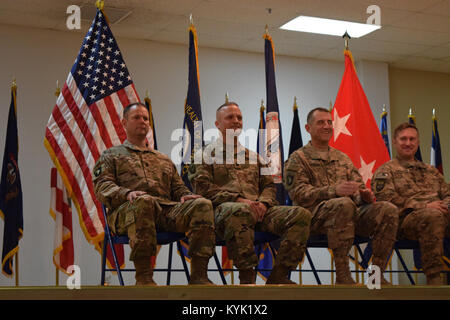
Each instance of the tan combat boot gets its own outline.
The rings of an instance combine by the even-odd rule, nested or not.
[[[252,268],[250,269],[243,269],[239,270],[239,276],[240,284],[255,284],[256,282],[256,271]]]
[[[351,274],[349,266],[349,260],[348,256],[335,256],[336,278],[336,284],[347,285],[354,285],[356,284],[352,277],[351,278]]]
[[[295,285],[296,283],[287,278],[289,273],[289,269],[286,267],[280,264],[276,264],[273,269],[269,277],[266,282],[266,284],[280,284]]]
[[[136,285],[149,286],[157,286],[156,282],[154,282],[153,277],[153,270],[150,265],[150,259],[148,258],[141,258],[139,259],[134,261],[134,263],[136,271],[135,277],[136,281]]]
[[[373,257],[372,262],[372,264],[378,266],[380,269],[381,275],[380,284],[386,286],[388,286],[393,285],[390,282],[385,279],[383,274],[387,261],[386,261],[387,259],[379,257]]]
[[[426,276],[427,280],[427,285],[430,285],[439,286],[443,285],[443,283],[442,279],[440,275],[440,273],[435,273],[431,274],[427,274]]]
[[[207,276],[207,268],[209,260],[209,258],[194,256],[191,261],[191,277],[189,283],[189,285],[209,285],[214,284],[209,280]]]

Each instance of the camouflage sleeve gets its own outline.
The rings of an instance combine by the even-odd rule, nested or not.
[[[171,196],[173,201],[175,201],[179,202],[183,196],[188,195],[193,193],[187,188],[184,182],[178,173],[178,172],[174,164],[173,163],[171,164],[172,168],[171,190]]]
[[[327,200],[336,197],[336,191],[334,185],[318,187],[314,184],[316,183],[314,174],[308,164],[306,159],[302,160],[297,151],[290,156],[285,165],[283,181],[285,187],[290,197],[294,203],[303,207],[310,207],[319,203],[324,200]]]
[[[426,204],[422,202],[417,201],[411,198],[404,197],[397,189],[394,183],[392,171],[386,166],[380,166],[375,173],[372,180],[371,185],[373,191],[377,201],[388,201],[394,204],[399,208],[410,209],[416,209],[423,208]]]
[[[362,177],[357,168],[354,166],[352,161],[348,157],[348,167],[350,168],[349,177],[349,181],[354,181],[359,183],[360,185],[360,189],[364,189],[367,187],[366,186],[363,181]],[[364,204],[364,202],[361,197],[359,192],[351,197],[357,206]]]
[[[258,166],[259,172],[259,190],[261,190],[260,194],[258,198],[258,201],[263,202],[268,207],[270,207],[278,205],[278,201],[276,199],[276,187],[274,183],[273,177],[274,176],[270,175],[261,174],[261,170],[259,170],[263,167],[268,167],[268,165],[260,165],[262,166]]]
[[[445,182],[445,180],[442,174],[437,170],[436,170],[440,187],[439,190],[439,196],[446,204],[450,206],[450,184]]]
[[[104,152],[99,159],[95,165],[93,171],[93,177],[94,191],[97,198],[100,202],[104,204],[109,208],[115,208],[127,201],[127,193],[133,190],[118,185],[116,182],[116,179],[114,167],[114,162],[111,156]]]
[[[214,207],[215,207],[225,202],[232,202],[236,201],[239,196],[239,193],[232,192],[224,190],[219,186],[213,183],[212,165],[204,164],[196,164],[192,163],[189,168],[188,177],[195,192],[200,195],[212,201]]]

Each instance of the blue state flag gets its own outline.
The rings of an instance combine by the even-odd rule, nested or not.
[[[430,165],[436,167],[438,171],[442,174],[443,174],[442,158],[440,142],[439,134],[438,129],[437,118],[435,114],[433,114],[432,121],[432,141],[431,146]]]
[[[184,108],[184,118],[183,127],[184,131],[183,142],[183,148],[181,168],[181,176],[186,186],[192,191],[192,187],[188,178],[188,171],[189,165],[193,156],[194,152],[203,148],[202,121],[202,116],[200,98],[199,76],[198,65],[198,58],[197,35],[196,30],[193,24],[191,24],[189,30],[189,56],[188,79],[188,90]]]
[[[193,24],[191,24],[189,30],[189,42],[188,75],[188,89],[184,109],[184,118],[183,127],[184,131],[181,170],[181,176],[186,186],[192,191],[192,187],[188,178],[188,173],[189,165],[193,159],[194,152],[202,149],[204,144],[202,130],[202,118],[200,98],[199,76],[198,65],[198,56],[197,35],[196,30]],[[188,254],[188,244],[182,241],[181,244],[181,248],[187,260],[190,261],[190,257]]]
[[[300,119],[299,121],[298,108],[296,102],[294,103],[293,112],[293,122],[291,132],[289,148],[289,156],[294,152],[300,148],[303,147],[303,143],[301,134]],[[286,205],[292,205],[292,201],[287,193],[286,194]]]
[[[416,119],[414,115],[413,115],[410,110],[410,114],[408,115],[409,123],[415,125],[416,125]],[[415,158],[420,161],[423,161],[422,158],[420,147],[421,146],[419,146],[415,155]]]
[[[19,249],[19,241],[23,235],[23,209],[22,192],[20,176],[18,164],[18,140],[16,95],[17,87],[13,85],[11,91],[11,102],[9,112],[6,137],[5,150],[3,160],[0,184],[0,214],[4,220],[4,229],[2,259],[2,272],[9,277],[13,277],[13,258]]]
[[[274,256],[269,244],[268,242],[263,244],[259,244],[255,246],[255,252],[258,258],[258,267],[257,265],[258,274],[265,282],[270,274],[273,267],[274,261]],[[265,157],[265,152],[260,148],[265,149],[266,146],[265,141],[265,135],[261,133],[266,128],[265,117],[265,109],[263,105],[261,105],[260,110],[260,118],[258,136],[257,147],[257,151],[260,156]]]
[[[385,144],[389,154],[389,157],[391,157],[390,146],[388,134],[387,115],[387,113],[384,109],[381,115],[380,131]]]
[[[277,193],[276,198],[279,204],[281,205],[285,204],[286,194],[282,181],[284,164],[284,156],[282,136],[282,132],[279,114],[279,109],[275,76],[274,48],[271,36],[266,32],[263,37],[265,41],[265,67],[266,89],[266,99],[267,103],[266,120],[266,132],[267,154],[271,166]]]

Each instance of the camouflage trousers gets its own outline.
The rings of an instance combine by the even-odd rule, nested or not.
[[[328,239],[328,247],[333,250],[334,255],[340,256],[347,255],[353,244],[355,234],[364,237],[370,237],[373,250],[373,256],[381,259],[386,260],[391,251],[396,240],[399,218],[398,210],[396,206],[388,202],[382,201],[364,205],[358,208],[350,198],[346,197],[341,197],[322,202],[315,210],[311,225],[311,234],[315,235],[322,234],[326,234]]]
[[[215,248],[215,240],[213,210],[211,202],[207,199],[201,198],[190,200],[174,205],[167,205],[161,204],[153,197],[149,195],[138,196],[132,203],[128,201],[120,206],[108,220],[108,222],[113,232],[119,235],[128,235],[131,249],[130,260],[134,261],[137,259],[150,257],[155,255],[157,247],[156,232],[161,231],[186,233],[189,243],[189,249],[188,253],[191,257],[195,256],[209,258],[213,255]]]
[[[443,270],[443,263],[441,259],[443,252],[443,239],[446,233],[446,226],[448,229],[448,220],[449,215],[443,213],[436,209],[425,208],[412,211],[406,216],[401,223],[399,233],[399,237],[403,239],[414,240],[418,241],[421,253],[423,270],[426,275],[434,274]]]
[[[232,202],[226,202],[216,208],[215,212],[216,234],[225,241],[227,246],[229,256],[239,270],[254,268],[258,263],[258,259],[255,252],[254,245],[254,231],[260,231],[272,233],[281,237],[281,244],[277,253],[275,265],[280,264],[290,269],[294,269],[302,258],[306,245],[309,234],[311,215],[309,211],[301,207],[295,206],[276,206],[268,209],[262,221],[257,223],[251,212],[250,206],[244,203]]]

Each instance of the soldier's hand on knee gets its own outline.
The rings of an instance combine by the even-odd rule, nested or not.
[[[427,204],[427,208],[431,208],[436,209],[443,213],[447,213],[449,212],[448,205],[446,204],[442,201],[435,201]]]
[[[194,199],[200,198],[203,196],[195,194],[189,194],[191,195],[186,195],[182,197],[181,196],[180,202],[183,203],[186,201]]]
[[[257,221],[259,221],[259,208],[257,204],[257,202],[247,199],[239,197],[240,198],[237,198],[236,202],[244,203],[248,205],[250,207],[250,211],[252,215],[255,219]]]
[[[267,211],[267,208],[265,204],[261,202],[257,202],[258,210],[258,222],[262,221]]]
[[[337,185],[336,186],[336,195],[342,197],[350,196],[356,193],[359,189],[360,184],[354,181],[344,181],[346,182],[342,182]]]
[[[375,197],[372,191],[371,190],[366,188],[367,189],[361,189],[359,190],[362,200],[367,203],[371,203],[375,202]]]
[[[138,197],[142,195],[147,194],[146,192],[142,191],[132,191],[127,194],[127,200],[131,203]]]

